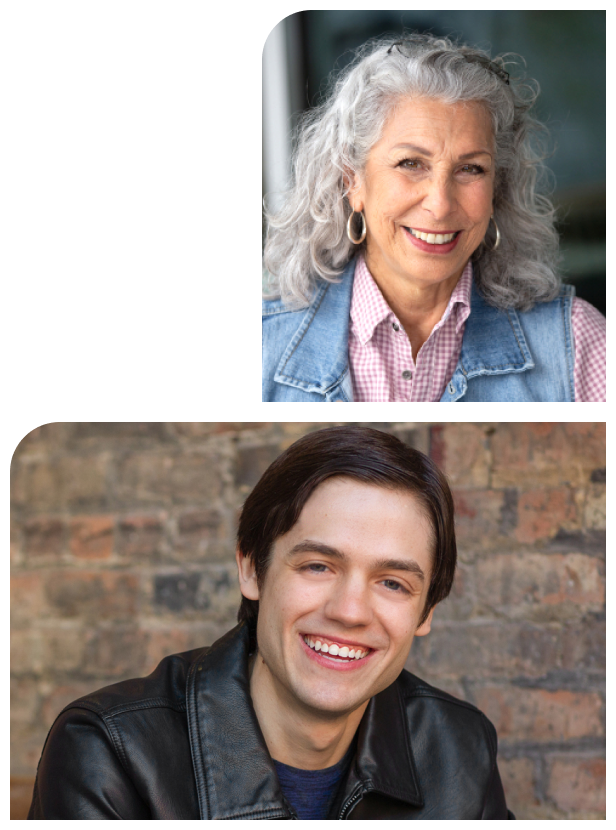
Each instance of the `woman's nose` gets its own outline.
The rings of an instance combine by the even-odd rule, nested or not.
[[[444,219],[453,212],[455,204],[455,199],[453,189],[453,184],[449,178],[439,176],[431,179],[426,182],[426,191],[422,203],[422,207],[429,212],[437,219]]]

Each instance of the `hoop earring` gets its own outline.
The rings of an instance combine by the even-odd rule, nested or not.
[[[494,251],[498,248],[501,240],[501,237],[499,229],[493,215],[490,218],[494,225],[496,232],[496,239],[492,249]]]
[[[362,220],[362,230],[360,238],[355,239],[352,234],[352,221],[355,211],[353,210],[348,219],[347,224],[347,235],[349,239],[353,244],[357,245],[361,244],[364,240],[367,232],[365,218],[362,210],[359,213]]]

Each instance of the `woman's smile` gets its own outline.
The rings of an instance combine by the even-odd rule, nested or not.
[[[412,228],[403,227],[402,229],[407,235],[411,243],[421,251],[430,254],[441,255],[450,253],[454,250],[460,237],[460,232],[447,233],[431,232],[422,232]]]

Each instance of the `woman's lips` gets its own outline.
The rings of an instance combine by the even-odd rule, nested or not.
[[[437,244],[430,243],[414,236],[406,226],[401,227],[407,239],[418,249],[424,252],[436,255],[440,255],[447,254],[455,249],[462,232],[458,232],[454,239],[447,243]],[[427,233],[430,231],[421,231]]]

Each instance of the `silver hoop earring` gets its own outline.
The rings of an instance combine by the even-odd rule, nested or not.
[[[492,248],[494,252],[499,246],[501,239],[500,231],[496,222],[493,215],[491,217],[491,221],[493,222],[496,232],[496,240]]]
[[[347,221],[347,235],[349,239],[353,244],[357,245],[361,244],[364,240],[367,232],[365,218],[362,210],[359,213],[362,220],[362,229],[361,236],[357,239],[354,238],[352,234],[352,221],[355,211],[353,210]]]

